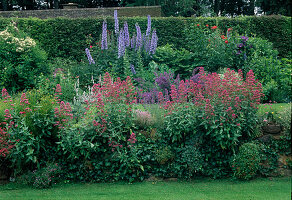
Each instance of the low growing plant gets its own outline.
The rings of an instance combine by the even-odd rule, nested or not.
[[[234,173],[234,177],[238,178],[239,179],[248,180],[255,177],[257,174],[260,167],[261,156],[260,155],[260,150],[259,146],[253,143],[246,143],[242,145],[241,146],[238,152],[234,158],[232,162],[232,168]]]

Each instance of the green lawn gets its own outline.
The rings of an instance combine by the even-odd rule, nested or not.
[[[53,200],[57,199],[80,200],[78,199],[89,200],[93,199],[96,200],[129,200],[133,199],[138,200],[154,199],[157,200],[167,199],[180,200],[191,200],[195,199],[202,200],[229,200],[262,200],[291,200],[291,178],[285,177],[286,178],[260,179],[253,180],[246,182],[227,180],[213,180],[205,179],[188,182],[146,182],[130,184],[124,183],[107,183],[85,184],[59,184],[50,189],[39,190],[26,187],[21,187],[14,184],[9,184],[0,186],[0,200],[36,200],[48,199]]]
[[[261,104],[259,107],[258,114],[260,115],[265,113],[266,112],[271,112],[278,113],[283,111],[287,109],[291,109],[291,103],[277,103],[273,104],[270,104],[272,105],[266,104]]]

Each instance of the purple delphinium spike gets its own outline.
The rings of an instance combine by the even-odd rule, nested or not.
[[[146,33],[146,37],[150,35],[151,29],[151,18],[149,14],[148,16],[148,21]]]
[[[135,76],[136,72],[133,64],[130,64],[131,73],[132,72]]]
[[[134,49],[135,47],[135,37],[134,35],[131,39],[131,49]]]
[[[115,34],[118,34],[119,32],[119,24],[117,10],[114,10],[114,14],[115,26]]]
[[[142,35],[142,46],[145,45],[146,41],[146,37],[144,33]]]
[[[121,30],[119,35],[118,46],[118,58],[119,58],[123,56],[125,52],[125,47],[124,34],[123,30]]]
[[[143,47],[145,47],[145,51],[148,53],[150,51],[151,41],[149,38],[150,37],[148,37],[145,42],[145,46]]]
[[[150,49],[149,53],[151,54],[155,54],[155,53],[157,46],[158,38],[156,34],[156,30],[154,28],[152,35],[150,47]]]
[[[128,47],[130,46],[130,38],[129,34],[128,25],[126,21],[124,24],[124,32],[125,46]]]
[[[95,62],[92,57],[88,48],[85,49],[85,51],[90,65],[91,64],[95,64]]]
[[[102,35],[101,48],[102,50],[107,49],[108,49],[107,40],[107,25],[106,21],[103,22]]]
[[[136,40],[136,50],[140,49],[142,45],[142,39],[140,26],[137,24],[136,25],[136,33],[137,31]]]

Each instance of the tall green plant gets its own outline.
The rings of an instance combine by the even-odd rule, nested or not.
[[[0,32],[0,86],[4,87],[9,90],[14,92],[33,87],[36,85],[39,74],[43,73],[45,74],[49,71],[45,67],[45,62],[47,58],[45,51],[40,48],[36,42],[36,41],[31,38],[20,30],[18,28],[15,24],[10,24],[4,31]]]

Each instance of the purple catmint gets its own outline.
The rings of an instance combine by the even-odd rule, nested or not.
[[[158,38],[156,34],[156,30],[154,28],[152,35],[150,47],[150,49],[149,53],[151,54],[155,54],[155,53],[157,46]]]
[[[171,80],[169,79],[171,79],[168,73],[165,72],[164,74],[161,73],[160,75],[155,78],[155,82],[159,88],[163,91],[166,90],[170,90],[171,84]]]
[[[166,102],[170,100],[169,93],[167,89],[165,89],[165,96],[164,94],[165,100]]]
[[[125,45],[124,34],[123,30],[121,30],[119,35],[118,44],[118,58],[123,57],[123,56],[125,52]]]
[[[150,35],[151,31],[151,18],[149,14],[148,16],[148,21],[146,33],[146,37]]]
[[[95,62],[92,57],[88,48],[85,49],[85,51],[90,65],[91,64],[95,64]]]
[[[131,73],[132,72],[135,76],[136,72],[133,64],[130,64]]]
[[[102,50],[107,49],[108,49],[107,40],[107,25],[106,21],[103,22],[102,35],[101,48]]]
[[[244,46],[243,43],[241,43],[237,45],[238,48],[242,48]]]
[[[142,46],[142,38],[140,26],[136,23],[136,33],[137,31],[136,40],[136,50],[140,49]]]
[[[115,34],[118,34],[119,32],[119,24],[117,10],[114,10],[114,14],[115,26]]]
[[[130,38],[129,34],[128,25],[126,21],[124,24],[124,32],[125,46],[128,47],[130,46]]]
[[[179,73],[174,81],[175,86],[177,86],[178,88],[180,81],[180,76]]]
[[[199,72],[199,69],[201,68],[197,67],[193,70],[192,75],[190,78],[190,81],[193,81],[193,83],[199,83],[200,79],[200,74],[196,72]]]
[[[241,36],[241,39],[245,41],[247,41],[249,38],[246,36]]]

